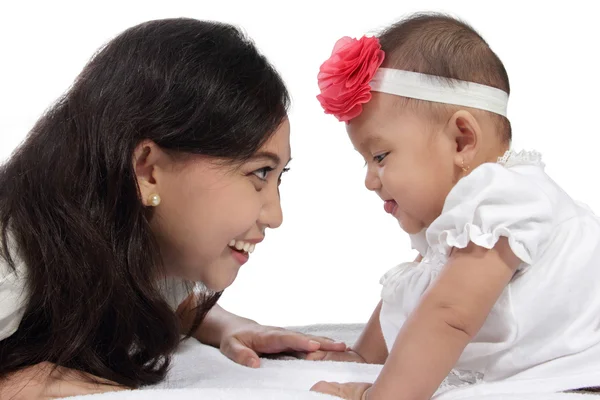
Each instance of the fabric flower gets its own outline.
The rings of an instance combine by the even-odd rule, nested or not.
[[[326,114],[332,114],[340,121],[346,122],[359,115],[362,111],[362,105],[371,99],[371,88],[370,83],[375,73],[384,60],[385,55],[377,38],[364,36],[359,39],[344,37],[337,41],[329,59],[322,64],[318,76],[318,82],[321,93],[317,97]]]

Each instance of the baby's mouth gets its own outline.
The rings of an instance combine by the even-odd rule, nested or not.
[[[397,205],[396,201],[392,200],[386,200],[384,203],[384,209],[387,213],[392,214],[394,213],[397,207]]]

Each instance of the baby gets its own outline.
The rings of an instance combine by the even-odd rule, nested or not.
[[[395,217],[420,254],[416,261],[399,265],[382,277],[382,300],[355,346],[344,359],[385,364],[374,385],[362,383],[339,384],[320,382],[312,389],[350,399],[430,399],[452,368],[470,372],[483,381],[515,380],[514,390],[555,392],[596,386],[600,381],[600,221],[588,207],[573,200],[545,173],[540,153],[511,150],[511,125],[506,116],[509,87],[508,75],[501,61],[480,35],[464,22],[440,14],[419,14],[392,25],[377,37],[344,38],[337,42],[330,59],[323,64],[318,77],[321,94],[317,97],[326,112],[345,122],[350,141],[367,162],[366,187],[383,199],[385,211]],[[342,359],[334,354],[317,353],[311,359]]]

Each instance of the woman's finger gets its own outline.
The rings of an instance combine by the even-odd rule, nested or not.
[[[276,331],[269,331],[259,335],[253,339],[253,349],[261,353],[275,353],[292,351],[307,352],[314,352],[318,350],[325,350],[332,347],[338,351],[343,351],[347,348],[345,344],[339,343],[334,346],[329,341],[324,346],[325,339],[314,337],[290,331]]]
[[[257,353],[253,350],[234,338],[230,338],[221,344],[220,349],[221,353],[233,361],[239,364],[252,368],[258,368],[260,365],[260,359]]]
[[[349,348],[345,343],[336,341],[332,339],[325,337],[321,337],[309,335],[310,339],[320,343],[320,350],[325,351],[345,351]]]

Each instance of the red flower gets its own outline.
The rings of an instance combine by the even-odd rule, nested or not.
[[[348,37],[342,37],[335,45],[330,58],[321,65],[318,77],[318,82],[321,93],[317,97],[326,114],[332,114],[340,121],[348,121],[362,113],[362,104],[368,102],[371,98],[371,88],[370,83],[375,73],[384,60],[385,55],[377,38],[364,36],[358,40]]]

